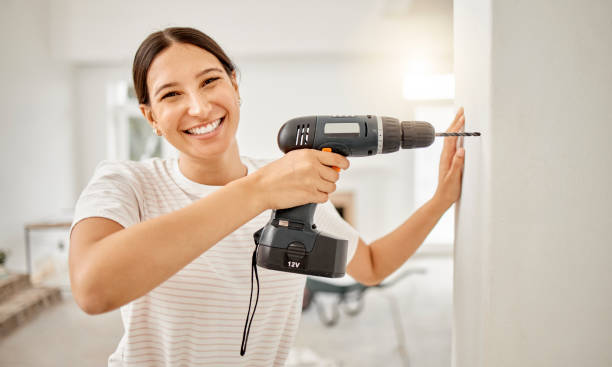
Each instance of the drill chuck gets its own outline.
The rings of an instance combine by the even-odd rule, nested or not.
[[[401,149],[410,149],[430,146],[435,141],[435,131],[432,125],[426,122],[416,121],[406,121],[401,123],[402,136],[401,141]]]

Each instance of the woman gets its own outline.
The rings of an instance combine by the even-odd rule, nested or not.
[[[77,203],[70,245],[70,271],[73,294],[80,307],[89,314],[103,313],[120,307],[125,331],[117,350],[109,357],[109,366],[234,365],[265,366],[284,364],[299,322],[305,276],[259,268],[261,291],[257,313],[252,323],[249,352],[241,357],[236,346],[243,335],[250,291],[253,234],[269,220],[271,209],[286,208],[313,202],[319,204],[314,218],[320,230],[349,240],[349,260],[347,271],[355,280],[368,285],[378,284],[413,254],[442,215],[460,196],[463,150],[455,148],[456,138],[446,138],[439,169],[439,183],[434,197],[394,231],[369,245],[363,242],[353,228],[343,221],[328,201],[328,195],[335,190],[339,174],[332,167],[349,168],[349,161],[339,154],[305,149],[290,152],[274,162],[264,162],[240,156],[235,136],[240,116],[240,97],[234,65],[214,41],[199,31],[189,28],[170,28],[152,34],[142,43],[134,58],[133,79],[141,111],[157,134],[166,138],[180,153],[178,159],[154,159],[142,162],[102,162]],[[459,131],[465,122],[461,108],[448,131]]]

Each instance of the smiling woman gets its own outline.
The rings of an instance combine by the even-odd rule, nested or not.
[[[179,151],[178,159],[151,159],[139,162],[127,161],[102,162],[77,202],[71,231],[70,260],[71,287],[76,301],[86,313],[98,314],[120,307],[125,333],[116,351],[109,357],[109,367],[145,364],[151,366],[217,366],[240,365],[259,366],[284,365],[299,323],[305,279],[304,275],[260,268],[257,317],[245,320],[250,304],[252,272],[253,234],[267,223],[272,209],[282,209],[310,203],[325,203],[316,208],[314,220],[321,231],[348,241],[347,270],[352,277],[367,285],[379,283],[413,254],[440,217],[459,197],[462,155],[455,151],[455,139],[447,138],[440,165],[440,178],[436,195],[395,231],[367,246],[352,227],[342,219],[328,200],[328,195],[335,191],[339,174],[333,167],[349,168],[348,160],[337,153],[306,149],[292,151],[276,161],[254,159],[240,155],[236,137],[240,116],[240,96],[235,67],[218,45],[206,35],[192,28],[171,28],[152,34],[142,43],[134,58],[133,77],[141,111],[152,128]],[[464,121],[461,109],[449,131],[460,131]],[[246,345],[251,331],[250,351],[246,353]]]
[[[240,98],[235,66],[215,42],[199,31],[188,28],[171,28],[152,34],[143,42],[134,59],[133,80],[141,111],[152,128],[179,151],[178,159],[151,159],[139,162],[102,162],[78,201],[71,235],[70,271],[73,293],[82,310],[94,314],[121,307],[126,332],[116,351],[109,359],[109,366],[124,366],[133,363],[170,366],[180,363],[194,366],[243,364],[265,366],[284,363],[297,328],[305,279],[301,276],[262,269],[259,275],[262,285],[257,321],[252,325],[252,351],[244,355],[246,339],[240,351],[238,346],[244,334],[250,287],[250,260],[254,245],[252,234],[268,221],[271,209],[284,208],[311,202],[326,202],[328,194],[334,190],[338,175],[330,166],[349,167],[346,158],[332,153],[314,151],[289,155],[273,163],[240,156],[235,136],[240,117]],[[318,224],[332,233],[350,239],[354,251],[359,236],[327,203],[316,212]]]

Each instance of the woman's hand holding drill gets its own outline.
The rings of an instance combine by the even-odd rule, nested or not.
[[[259,195],[264,209],[281,209],[293,207],[309,203],[325,203],[328,199],[328,195],[336,190],[336,184],[340,175],[332,167],[339,167],[347,170],[350,162],[344,156],[330,152],[326,152],[310,149],[300,149],[289,152],[281,158],[261,168],[247,177],[256,187],[255,192]]]

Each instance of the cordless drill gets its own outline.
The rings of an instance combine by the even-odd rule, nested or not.
[[[284,153],[298,149],[313,149],[330,151],[346,156],[358,157],[389,153],[402,149],[426,147],[432,144],[436,136],[479,136],[479,133],[436,133],[432,125],[426,122],[416,121],[407,121],[401,122],[395,118],[370,115],[364,116],[310,116],[291,119],[282,126],[278,134],[278,145]],[[336,238],[317,230],[313,220],[316,204],[312,203],[291,208],[274,210],[270,220],[266,225],[254,234],[256,249],[254,256],[257,265],[270,269],[332,278],[345,276],[348,241]]]

